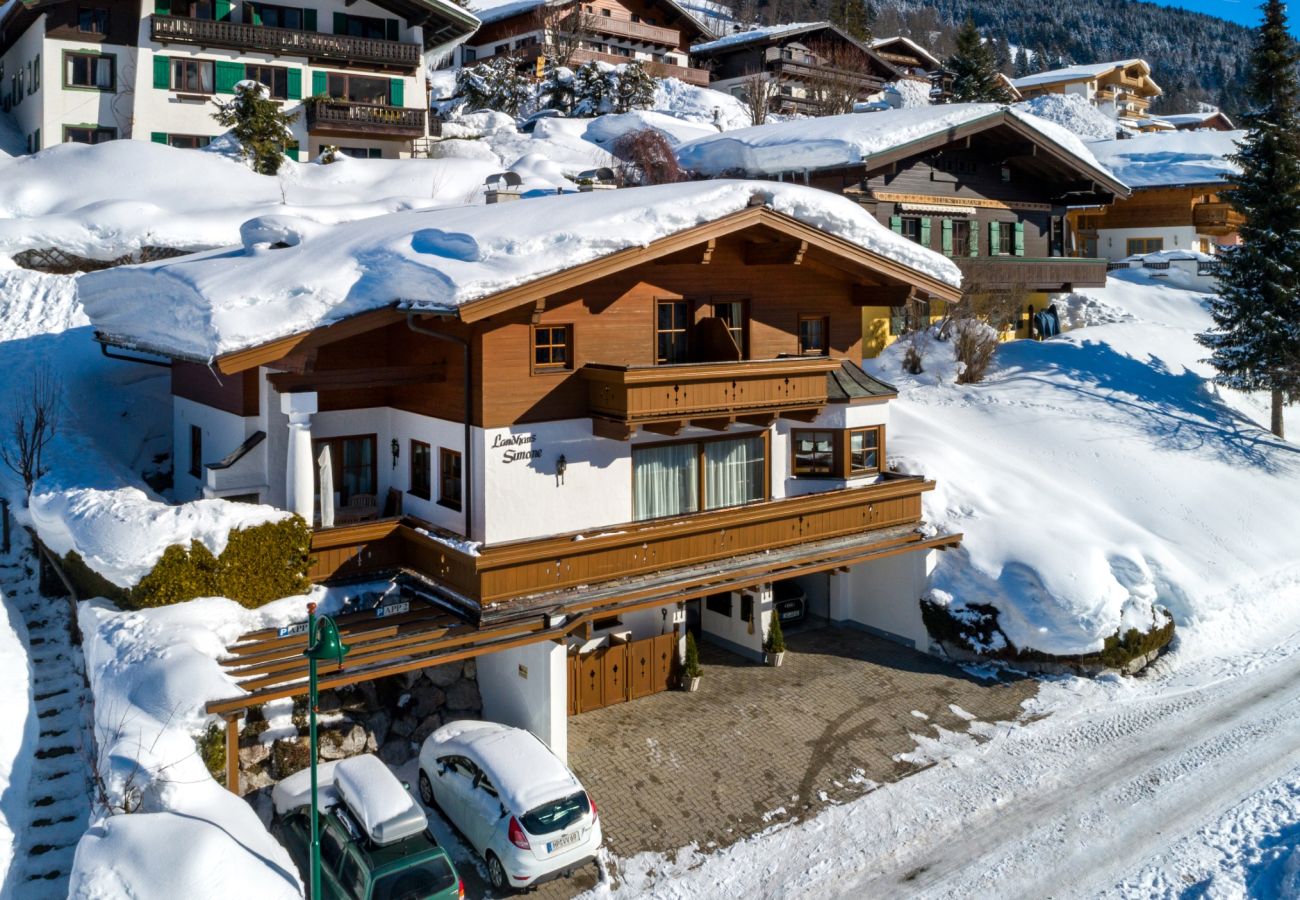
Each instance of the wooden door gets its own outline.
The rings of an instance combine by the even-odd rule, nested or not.
[[[652,677],[652,692],[658,692],[670,690],[673,671],[673,664],[676,654],[678,639],[677,632],[675,628],[671,633],[663,634],[653,638],[652,658],[654,666]]]
[[[655,693],[655,664],[654,639],[634,642],[628,646],[630,677],[630,698],[637,699]]]
[[[577,710],[579,713],[601,708],[604,704],[603,655],[605,651],[598,651],[579,658],[578,669]]]
[[[627,675],[628,645],[617,644],[597,652],[602,656],[603,690],[604,694],[603,698],[605,706],[623,702],[628,699],[628,680]]]

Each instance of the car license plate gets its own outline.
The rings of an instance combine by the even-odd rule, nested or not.
[[[800,612],[797,610],[782,612],[779,617],[781,620],[794,619],[799,618]]]
[[[574,831],[552,842],[547,842],[547,853],[553,853],[575,844],[579,842],[581,836],[579,831]]]

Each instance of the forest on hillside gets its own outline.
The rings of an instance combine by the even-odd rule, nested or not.
[[[907,35],[944,59],[951,51],[957,26],[969,15],[997,49],[1004,71],[1012,77],[1064,65],[1140,57],[1152,63],[1155,79],[1166,92],[1152,112],[1174,113],[1195,110],[1197,102],[1213,103],[1232,115],[1241,111],[1246,61],[1252,38],[1251,29],[1207,15],[1135,0],[1075,0],[1069,4],[1039,0],[866,0],[740,0],[735,9],[737,20],[770,23],[823,19],[861,21],[877,36]]]

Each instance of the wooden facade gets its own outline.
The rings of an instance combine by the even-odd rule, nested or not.
[[[1225,183],[1135,189],[1130,197],[1118,200],[1109,207],[1070,210],[1071,225],[1081,239],[1095,245],[1105,237],[1105,232],[1123,230],[1125,234],[1139,236],[1148,232],[1153,238],[1172,229],[1186,228],[1195,231],[1197,245],[1179,248],[1165,247],[1160,249],[1179,249],[1213,253],[1215,244],[1231,244],[1245,220],[1222,196]]]

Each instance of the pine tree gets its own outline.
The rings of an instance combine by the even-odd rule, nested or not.
[[[538,87],[538,98],[543,108],[557,110],[567,116],[572,112],[574,105],[574,75],[572,70],[558,64],[554,58],[547,56],[545,64],[543,78]]]
[[[1014,65],[1014,77],[1019,78],[1026,77],[1033,72],[1027,50],[1023,47],[1019,47],[1016,53]]]
[[[472,67],[463,68],[456,75],[456,95],[464,98],[467,111],[484,110],[495,110],[516,116],[532,102],[532,90],[528,80],[518,69],[518,64],[514,59],[504,56],[498,56]]]
[[[999,72],[992,49],[983,41],[972,19],[968,18],[957,34],[955,52],[946,62],[946,67],[953,75],[951,91],[947,102],[1010,102],[1011,97],[999,77]]]
[[[613,102],[615,112],[625,113],[635,109],[645,109],[653,106],[657,84],[656,79],[649,74],[641,62],[633,61],[622,66],[616,77]]]
[[[1287,30],[1285,7],[1280,0],[1268,0],[1264,5],[1265,20],[1252,53],[1247,96],[1253,108],[1243,117],[1247,133],[1232,159],[1243,171],[1225,197],[1246,219],[1240,230],[1241,245],[1224,254],[1218,294],[1209,305],[1216,328],[1197,337],[1212,352],[1209,361],[1216,369],[1216,383],[1244,391],[1268,391],[1271,395],[1271,431],[1283,437],[1283,404],[1300,399],[1300,118],[1297,114],[1297,49]]]
[[[235,84],[235,98],[229,101],[214,100],[217,110],[211,115],[223,128],[228,128],[239,143],[242,157],[250,161],[253,169],[260,174],[275,175],[284,161],[286,149],[295,142],[289,126],[298,118],[298,112],[284,113],[277,102],[271,99],[265,86],[250,80]]]
[[[610,66],[594,61],[582,64],[574,73],[573,89],[574,101],[573,111],[575,115],[592,116],[607,112],[612,92],[607,70]]]
[[[842,31],[860,42],[869,42],[872,37],[872,24],[874,10],[861,0],[831,0],[828,12],[828,20]]]

